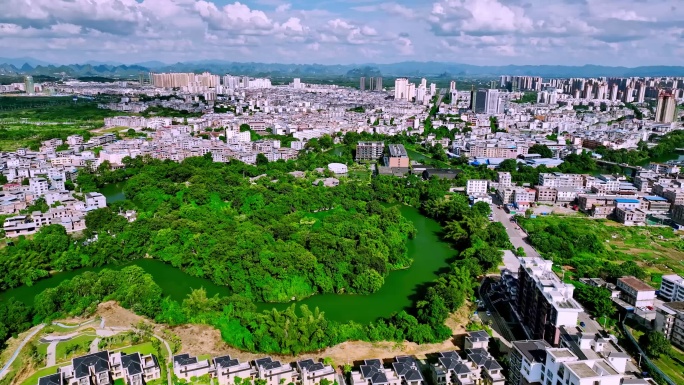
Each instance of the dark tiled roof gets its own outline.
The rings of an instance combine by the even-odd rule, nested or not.
[[[394,362],[393,366],[398,376],[403,377],[407,381],[422,381],[423,379],[422,375],[415,364],[415,362]]]
[[[475,331],[468,333],[470,338],[471,339],[477,341],[482,341],[489,340],[490,337],[488,333],[482,330],[478,330],[480,331]]]
[[[373,384],[378,384],[387,383],[388,381],[384,371],[381,370],[382,366],[374,366],[380,360],[370,360],[373,361],[378,361],[373,363],[374,365],[361,365],[360,369],[365,380],[369,380]]]
[[[378,359],[371,359],[367,360],[364,360],[365,365],[377,367],[375,368],[381,368],[382,366],[382,361]]]
[[[452,370],[456,365],[460,363],[460,360],[456,358],[446,357],[440,357],[438,360],[441,364],[447,370]]]
[[[379,370],[377,367],[369,365],[362,365],[361,364],[360,369],[364,379],[365,377],[366,379],[370,378],[373,374],[378,372]]]
[[[416,363],[416,361],[413,357],[409,356],[398,356],[394,358],[396,362],[411,363]]]
[[[322,370],[326,367],[321,363],[316,363],[308,367],[308,371],[312,372]]]
[[[174,364],[180,366],[185,365],[189,365],[194,364],[198,362],[197,357],[190,357],[189,354],[181,354],[173,357]]]
[[[261,368],[265,370],[268,370],[278,368],[282,366],[282,364],[278,361],[274,361],[269,357],[259,359],[255,360],[255,362],[256,366]]]
[[[546,349],[551,347],[546,341],[542,340],[533,340],[531,341],[514,341],[513,346],[518,349],[526,359],[531,362],[535,362],[544,363],[546,359]]]
[[[271,358],[272,357],[267,357],[263,358],[257,359],[254,361],[256,366],[263,366],[269,364],[273,362]]]
[[[315,364],[313,360],[311,359],[306,359],[304,360],[298,361],[297,364],[299,367],[300,368],[304,370],[312,370],[309,368]]]
[[[478,366],[483,366],[486,361],[490,359],[488,356],[477,353],[473,353],[475,354],[470,354],[468,355],[468,359]]]
[[[500,364],[495,360],[493,359],[489,359],[483,364],[484,368],[491,371],[492,370],[501,370],[502,368]]]
[[[101,352],[95,353],[80,357],[74,358],[72,362],[74,370],[75,377],[78,378],[89,376],[90,372],[89,368],[93,366],[95,374],[109,370],[109,355],[108,351],[103,351]]]
[[[459,359],[460,358],[457,352],[453,351],[449,351],[447,352],[440,352],[441,357],[446,357],[450,358]]]
[[[238,365],[239,361],[236,359],[231,359],[231,357],[227,355],[225,356],[217,357],[213,360],[216,366],[219,366],[225,368]]]
[[[383,373],[375,373],[371,378],[371,383],[374,384],[379,384],[388,383],[388,380],[385,374]]]
[[[63,385],[63,380],[62,375],[61,373],[57,373],[55,374],[54,374],[39,378],[38,383],[38,385]]]
[[[453,369],[453,371],[457,374],[466,374],[471,372],[471,370],[467,365],[462,362],[459,362]]]
[[[132,354],[126,355],[122,355],[121,360],[123,368],[127,370],[129,376],[137,374],[142,373],[142,367],[140,355],[137,352]]]

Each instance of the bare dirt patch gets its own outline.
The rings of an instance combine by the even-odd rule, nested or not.
[[[129,310],[123,308],[117,303],[113,301],[110,301],[99,304],[96,314],[105,319],[105,327],[129,327],[146,318],[137,315]],[[145,321],[152,323],[149,319]]]
[[[364,359],[377,358],[390,358],[400,355],[414,355],[422,359],[428,353],[459,349],[468,319],[470,311],[466,306],[451,315],[446,321],[446,325],[451,328],[454,338],[440,343],[419,345],[411,342],[375,342],[349,341],[320,351],[303,354],[296,356],[282,356],[272,355],[272,357],[288,362],[305,358],[317,358],[330,357],[336,365],[340,365],[357,362]],[[105,318],[106,327],[128,327],[142,320],[153,324],[156,332],[161,335],[166,329],[178,336],[182,342],[181,352],[196,355],[209,354],[215,356],[227,354],[242,361],[248,361],[265,356],[265,354],[257,354],[241,351],[227,345],[222,339],[219,331],[210,326],[193,324],[173,327],[157,324],[124,308],[112,301],[99,304],[96,315]],[[72,322],[78,322],[75,318]]]
[[[188,324],[167,329],[178,336],[182,340],[182,345],[181,349],[183,353],[194,355],[210,354],[214,356],[222,354],[231,349],[222,339],[219,331],[211,326],[204,325]]]

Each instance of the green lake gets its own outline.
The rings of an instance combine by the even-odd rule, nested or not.
[[[99,192],[106,196],[106,201],[108,204],[116,202],[125,200],[126,198],[124,194],[123,189],[125,182],[120,182],[118,183],[109,184],[100,189],[99,188]]]
[[[392,272],[386,278],[383,286],[377,293],[366,295],[320,294],[296,302],[284,303],[258,303],[259,310],[283,309],[294,303],[298,305],[305,304],[312,310],[316,307],[325,312],[327,319],[341,322],[354,321],[360,323],[367,323],[409,307],[413,302],[414,296],[422,285],[435,279],[438,271],[448,266],[447,260],[456,253],[447,243],[440,241],[437,233],[442,229],[437,222],[421,215],[416,209],[404,205],[400,209],[405,217],[413,222],[418,231],[416,238],[407,241],[408,254],[414,261],[410,268]],[[134,265],[142,267],[147,273],[151,274],[164,293],[174,299],[181,301],[194,289],[203,287],[209,296],[230,294],[226,287],[216,285],[211,280],[191,276],[163,262],[152,259],[140,259],[125,265],[107,266],[112,269],[120,269],[125,266]],[[32,303],[35,295],[47,288],[55,287],[65,279],[69,279],[85,271],[97,271],[103,268],[86,268],[73,271],[58,273],[49,278],[38,281],[31,286],[23,286],[0,293],[0,298],[5,299],[13,297],[28,304]],[[111,185],[100,191],[107,196],[109,202],[125,199],[121,191],[122,185]]]

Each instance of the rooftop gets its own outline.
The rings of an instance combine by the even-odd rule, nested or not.
[[[618,281],[637,291],[655,291],[655,289],[649,285],[644,282],[633,276],[624,276],[626,277],[619,278]]]
[[[578,362],[574,363],[569,363],[565,365],[581,379],[599,376],[596,372],[584,362]]]
[[[388,146],[389,152],[391,157],[408,157],[407,151],[406,150],[402,144],[389,144]]]
[[[73,365],[75,378],[80,378],[89,376],[91,372],[89,368],[93,368],[94,373],[104,372],[109,370],[109,355],[108,351],[103,351],[101,352],[95,353],[73,359]]]
[[[546,341],[542,340],[528,340],[526,341],[516,341],[512,342],[514,347],[530,362],[544,363],[546,358],[546,349],[552,348]]]
[[[547,353],[557,358],[569,358],[576,357],[569,349],[565,348],[558,348],[556,349],[549,349],[548,348]]]
[[[641,202],[637,199],[623,198],[617,198],[616,197],[615,202],[620,203],[637,203]]]
[[[684,302],[680,301],[676,301],[678,302],[672,302],[664,303],[663,306],[671,309],[677,312],[679,312],[684,311]]]

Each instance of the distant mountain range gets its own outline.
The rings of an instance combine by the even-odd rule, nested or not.
[[[351,78],[366,74],[373,76],[401,77],[428,77],[451,78],[476,77],[496,77],[501,75],[555,77],[621,77],[684,76],[684,66],[665,66],[617,67],[590,65],[580,66],[526,65],[483,66],[453,63],[435,62],[404,62],[389,64],[364,64],[342,65],[257,63],[245,63],[209,60],[169,64],[157,61],[151,61],[127,65],[114,62],[88,62],[84,64],[56,65],[28,57],[24,58],[0,58],[0,75],[38,75],[58,77],[84,77],[137,78],[139,74],[151,72],[202,72],[206,71],[218,74],[230,74],[271,77],[300,77],[304,78],[347,77]]]

